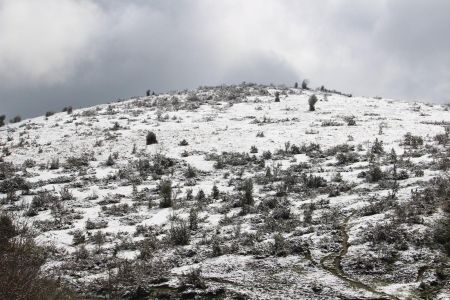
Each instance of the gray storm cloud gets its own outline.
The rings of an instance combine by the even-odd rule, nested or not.
[[[291,84],[304,78],[310,78],[313,86],[323,85],[362,95],[378,95],[407,99],[420,99],[443,103],[450,101],[450,20],[447,15],[450,10],[450,2],[444,0],[386,1],[326,0],[322,1],[258,0],[205,0],[155,1],[133,0],[0,0],[0,113],[29,116],[41,114],[48,110],[57,110],[66,105],[83,106],[141,94],[148,88],[158,91],[188,88],[204,85],[249,81]]]

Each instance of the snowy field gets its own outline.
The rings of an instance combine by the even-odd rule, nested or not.
[[[208,88],[138,98],[31,119],[0,128],[0,145],[3,151],[1,209],[17,215],[32,225],[37,243],[52,250],[44,271],[66,282],[78,292],[100,299],[110,296],[132,299],[184,298],[207,299],[450,299],[450,267],[445,247],[436,241],[436,227],[448,215],[450,192],[448,172],[450,168],[449,132],[450,114],[448,106],[361,97],[349,97],[333,93],[250,84]],[[27,188],[8,188],[6,182],[15,176],[25,179]],[[314,111],[309,111],[308,100],[313,93],[319,98]],[[155,134],[158,143],[147,143],[148,132]],[[280,94],[280,102],[274,102],[276,92]]]

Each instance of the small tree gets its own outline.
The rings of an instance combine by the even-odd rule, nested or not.
[[[308,88],[309,80],[308,79],[304,79],[302,82],[302,89],[310,89]]]
[[[4,115],[0,115],[0,127],[4,126],[5,124],[5,120],[6,116]]]
[[[383,142],[378,140],[378,138],[377,137],[373,145],[372,146],[371,151],[373,154],[377,154],[379,155],[383,153],[384,152],[383,143]]]
[[[212,189],[212,198],[216,200],[219,198],[219,190],[217,186],[215,184]]]
[[[315,111],[315,104],[317,103],[318,99],[316,95],[314,94],[312,95],[311,95],[308,101],[309,105],[309,111]]]
[[[280,92],[276,92],[275,95],[275,102],[280,102],[279,93]]]
[[[171,207],[172,205],[172,183],[169,179],[161,181],[160,186],[160,194],[161,198],[160,207],[163,208]]]
[[[110,154],[107,160],[106,161],[106,166],[112,166],[116,163],[115,162],[111,154]]]
[[[241,205],[244,206],[251,206],[254,204],[253,193],[253,183],[252,179],[248,179],[246,180],[245,180],[242,187],[243,191],[243,194],[241,200]]]
[[[147,136],[146,137],[146,144],[148,145],[157,144],[158,142],[156,138],[156,136],[154,132],[148,132]]]
[[[206,196],[203,190],[201,189],[197,192],[196,199],[199,204],[204,204],[202,203],[206,202]]]
[[[296,90],[298,87],[298,82],[295,82],[294,87]]]
[[[12,123],[17,123],[21,121],[22,120],[21,116],[18,115],[16,116],[9,121]]]
[[[198,212],[195,208],[191,208],[189,212],[189,226],[190,230],[194,230],[194,231],[198,229],[198,221],[199,223],[198,216]]]

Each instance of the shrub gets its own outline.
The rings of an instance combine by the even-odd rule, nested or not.
[[[251,178],[250,179],[246,179],[241,187],[243,193],[241,196],[241,206],[243,207],[247,206],[251,206],[254,204],[253,193],[253,182]]]
[[[377,182],[385,177],[385,175],[381,169],[378,165],[372,165],[369,169],[366,175],[366,180],[369,182]]]
[[[28,216],[33,216],[37,215],[38,211],[46,210],[59,201],[58,197],[53,195],[53,194],[48,191],[37,192],[39,193],[35,196],[34,196],[29,206],[27,213]]]
[[[206,284],[204,280],[201,275],[201,270],[199,269],[191,269],[188,273],[184,274],[183,279],[181,283],[182,289],[194,288],[195,289],[206,289]]]
[[[267,160],[272,158],[272,153],[268,150],[269,151],[264,151],[262,154],[263,159]]]
[[[437,224],[436,225],[434,229],[434,241],[443,247],[444,250],[446,254],[450,257],[450,218],[448,215],[445,219],[441,221]]]
[[[280,96],[279,92],[276,92],[275,95],[275,102],[280,102],[280,101],[279,94]]]
[[[302,89],[310,89],[308,88],[309,80],[308,79],[304,79],[302,82]]]
[[[377,155],[384,153],[383,142],[378,140],[378,138],[377,137],[371,149],[371,153],[375,154],[379,154]]]
[[[307,188],[311,188],[313,189],[327,186],[327,182],[324,178],[319,176],[315,176],[311,174],[308,176],[305,174],[303,174],[302,179],[304,184]]]
[[[67,114],[72,114],[73,110],[72,106],[67,106],[69,107],[64,107],[62,110],[62,112],[67,112]]]
[[[442,157],[444,158],[439,159],[437,163],[437,166],[439,170],[441,170],[446,171],[450,169],[450,159],[446,157]]]
[[[168,180],[162,180],[160,184],[160,195],[162,199],[161,199],[160,203],[160,207],[163,208],[171,207],[172,205],[172,184],[171,180],[167,179]]]
[[[347,123],[348,126],[355,126],[356,124],[355,117],[351,116],[349,117],[345,117],[344,119]]]
[[[6,162],[0,162],[0,180],[4,180],[11,177],[14,173],[14,166],[12,163]]]
[[[316,95],[314,94],[312,95],[311,95],[308,101],[309,105],[309,111],[315,111],[315,104],[317,103],[318,99]]]
[[[354,163],[359,161],[359,157],[357,153],[355,152],[349,152],[345,153],[341,152],[336,155],[337,163],[339,165],[345,165]]]
[[[85,242],[86,238],[83,232],[84,231],[79,230],[75,230],[73,233],[73,245],[77,245],[81,244]]]
[[[18,115],[16,116],[10,120],[10,123],[16,123],[21,122],[22,119],[21,116]]]
[[[404,137],[404,145],[406,145],[412,147],[413,149],[417,149],[418,147],[423,145],[423,138],[419,136],[415,136],[408,132]]]
[[[201,189],[197,192],[196,199],[199,204],[203,204],[206,200],[206,196],[203,190]]]
[[[46,250],[36,245],[33,239],[29,237],[28,230],[25,226],[18,227],[10,216],[4,215],[0,215],[0,299],[21,299],[25,300],[42,299],[58,299],[63,300],[75,299],[71,292],[54,281],[43,276],[42,267],[46,260]]]
[[[190,201],[193,200],[193,190],[191,189],[187,189],[186,192],[186,201]]]
[[[189,212],[189,228],[194,231],[198,229],[198,221],[199,223],[198,216],[198,212],[195,208],[191,208]]]
[[[212,193],[211,195],[214,200],[217,200],[219,197],[219,193],[220,193],[218,188],[215,184],[212,189]]]
[[[415,177],[423,177],[424,175],[424,171],[421,169],[417,169],[416,171],[415,169],[414,175],[415,173]]]
[[[277,233],[274,235],[273,254],[276,256],[286,256],[288,253],[288,244],[285,239],[281,233]]]
[[[184,174],[186,178],[190,179],[191,178],[195,178],[197,175],[197,170],[193,167],[190,165],[188,165],[188,167]]]
[[[258,151],[257,147],[253,145],[252,147],[251,145],[250,153],[257,153]]]
[[[157,144],[158,142],[156,136],[157,135],[153,132],[148,132],[146,138],[146,144],[148,145]]]
[[[63,186],[65,187],[61,188],[60,193],[60,199],[64,201],[65,200],[72,200],[74,198],[72,193],[70,192],[68,187],[67,186]]]
[[[99,229],[107,227],[107,224],[109,224],[105,221],[93,221],[89,219],[88,219],[85,224],[85,226],[86,230]]]
[[[189,227],[186,223],[186,222],[182,220],[179,220],[174,223],[172,223],[172,225],[169,231],[169,238],[170,242],[174,245],[185,245],[189,244],[190,238],[190,232]]]
[[[59,158],[52,158],[51,163],[50,161],[49,169],[52,170],[59,169]]]
[[[107,167],[108,166],[112,166],[116,163],[115,162],[111,154],[108,156],[108,158],[105,163]]]
[[[45,113],[45,117],[47,118],[55,114],[53,111],[48,111]]]
[[[68,158],[67,157],[66,164],[69,169],[72,168],[80,168],[89,166],[89,161],[92,159],[90,155],[91,154],[85,153],[77,157],[73,156]]]
[[[0,192],[3,193],[7,194],[9,193],[13,193],[20,190],[27,192],[29,191],[30,187],[28,183],[23,178],[19,176],[15,176],[15,177],[3,180],[0,184]]]
[[[186,146],[190,144],[185,140],[187,139],[183,139],[179,144],[179,146]]]

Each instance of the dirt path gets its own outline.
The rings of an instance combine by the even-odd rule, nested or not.
[[[374,288],[361,282],[351,278],[348,274],[346,274],[342,268],[341,263],[343,257],[347,254],[348,250],[348,241],[349,237],[347,233],[347,226],[349,220],[353,214],[349,215],[351,216],[346,217],[341,227],[341,234],[343,239],[341,245],[341,249],[338,254],[334,253],[330,254],[324,257],[320,260],[320,264],[323,268],[331,273],[335,276],[347,282],[353,287],[357,289],[362,289],[372,293],[379,296],[379,298],[370,298],[373,299],[387,299],[400,300],[396,296],[390,295],[380,291],[378,291]]]

